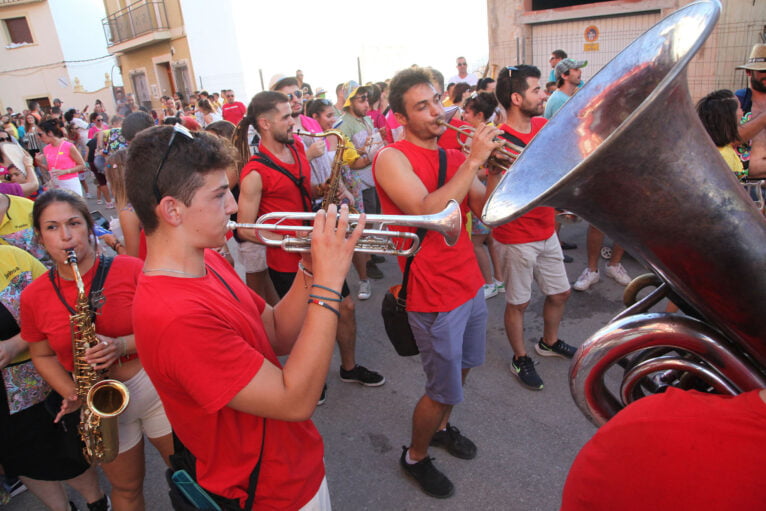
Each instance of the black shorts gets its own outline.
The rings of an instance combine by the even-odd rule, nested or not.
[[[46,407],[46,403],[39,403],[12,415],[8,413],[7,404],[4,408],[0,422],[0,462],[9,476],[25,476],[33,479],[51,481],[61,481],[71,479],[84,473],[90,466],[85,460],[82,453],[82,444],[77,429],[79,422],[79,411],[69,414],[58,424],[53,423],[54,417]],[[0,389],[4,395],[6,390]]]
[[[295,272],[281,272],[268,268],[269,275],[280,298],[283,298],[287,293],[292,285],[297,273]],[[350,294],[350,290],[345,280],[344,281],[341,294],[344,298]]]

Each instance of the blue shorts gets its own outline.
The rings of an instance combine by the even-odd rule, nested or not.
[[[408,320],[420,352],[421,360],[426,377],[426,395],[438,403],[454,405],[463,401],[462,369],[469,369],[483,364],[485,358],[486,328],[488,314],[482,288],[481,287],[475,297],[453,310],[444,312],[408,312]]]

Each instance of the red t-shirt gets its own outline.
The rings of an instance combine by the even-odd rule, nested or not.
[[[472,299],[484,282],[473,249],[471,241],[465,228],[468,203],[466,198],[461,205],[462,226],[458,242],[452,247],[447,246],[442,236],[434,231],[428,231],[420,248],[411,265],[407,293],[407,310],[417,312],[442,312],[452,310]],[[390,146],[402,152],[409,160],[415,173],[421,180],[429,192],[436,191],[438,183],[439,160],[438,151],[422,148],[402,139]],[[447,150],[447,163],[446,182],[454,176],[465,157],[460,151]],[[376,178],[376,184],[383,214],[402,215],[403,213],[378,184]],[[406,262],[406,257],[399,257],[399,265],[403,272]],[[415,232],[416,228],[396,227],[396,230],[407,230]],[[373,163],[373,176],[377,167]]]
[[[251,171],[257,171],[261,175],[262,185],[262,191],[258,214],[258,217],[271,212],[305,212],[305,200],[297,186],[283,174],[252,159],[243,167],[240,177],[241,182]],[[296,138],[295,144],[291,146],[295,163],[289,164],[283,162],[271,153],[261,144],[258,150],[267,156],[275,163],[291,173],[297,179],[303,178],[303,185],[309,197],[311,196],[311,169],[302,142]],[[280,247],[269,247],[267,249],[267,264],[269,268],[281,272],[297,272],[301,257],[300,253],[286,252]],[[300,221],[286,220],[281,225],[301,225]]]
[[[251,381],[266,359],[277,367],[281,366],[269,342],[261,318],[265,305],[263,299],[250,290],[222,257],[209,250],[204,254],[208,269],[206,277],[194,279],[141,275],[134,301],[135,339],[146,371],[156,388],[175,433],[196,457],[197,480],[206,489],[228,498],[238,498],[243,506],[246,499],[249,477],[259,457],[262,445],[264,419],[227,406],[231,399]],[[266,424],[265,444],[256,496],[257,509],[298,509],[307,503],[317,492],[325,474],[322,438],[311,421],[291,422],[267,419]],[[212,269],[231,287],[231,293]]]
[[[665,510],[684,511],[713,510],[747,510],[766,509],[766,484],[762,483],[766,459],[766,405],[755,390],[735,397],[707,394],[670,388],[666,393],[645,397],[629,405],[598,430],[592,439],[582,448],[571,468],[563,490],[562,511],[586,511],[617,510],[624,511]]]
[[[237,125],[242,118],[246,115],[247,109],[243,103],[239,102],[234,102],[230,104],[226,103],[221,107],[223,119],[233,123],[233,124]]]
[[[552,236],[555,231],[555,208],[543,207],[535,208],[515,220],[511,221],[492,230],[492,236],[498,241],[505,244],[520,244],[546,240]],[[531,120],[532,128],[529,133],[521,133],[504,124],[498,128],[511,134],[528,144],[547,121],[544,117],[533,117]]]
[[[459,134],[457,131],[448,128],[439,138],[438,142],[439,146],[445,149],[454,149],[462,152],[462,147],[458,141],[458,136],[460,136],[460,140],[465,143],[467,137]],[[465,126],[470,127],[469,122],[454,118],[449,121],[450,126],[461,127]]]
[[[21,337],[28,342],[38,342],[47,340],[64,369],[71,372],[73,368],[72,340],[69,321],[70,313],[58,297],[47,273],[31,283],[23,292],[21,298]],[[133,299],[137,283],[143,264],[141,260],[129,256],[119,255],[114,258],[103,287],[105,301],[96,317],[96,333],[111,337],[127,336],[133,333],[132,318]],[[56,282],[64,299],[73,309],[76,305],[77,291],[75,282],[60,278],[57,273]],[[82,276],[86,292],[88,294],[98,266],[98,259],[92,268]]]

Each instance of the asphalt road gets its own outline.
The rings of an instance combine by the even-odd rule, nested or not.
[[[558,510],[565,477],[577,452],[596,430],[573,404],[568,385],[568,362],[558,358],[541,358],[534,353],[533,346],[542,333],[542,296],[536,288],[525,319],[525,336],[531,356],[538,362],[537,369],[546,385],[539,393],[522,387],[508,369],[512,353],[503,328],[504,294],[490,299],[486,364],[471,372],[465,388],[465,401],[454,409],[451,422],[478,445],[478,457],[469,461],[454,458],[442,449],[431,449],[436,464],[456,485],[455,495],[447,500],[430,499],[402,472],[398,464],[402,446],[409,443],[412,408],[423,393],[424,377],[418,357],[404,358],[397,356],[386,337],[380,315],[380,304],[386,289],[402,278],[392,256],[380,266],[386,278],[374,282],[372,299],[357,303],[357,362],[382,373],[388,381],[381,387],[371,388],[340,382],[337,370],[340,362],[336,353],[328,381],[327,404],[317,408],[313,419],[324,437],[327,476],[334,509],[340,511],[363,510]],[[587,292],[572,292],[560,330],[560,337],[577,347],[621,309],[622,286],[603,275],[602,280]],[[152,447],[147,447],[147,468],[145,491],[148,510],[170,510],[162,462]],[[580,245],[568,253],[576,260],[567,266],[570,281],[574,281],[585,266],[585,222],[564,227],[562,239]],[[13,499],[6,507],[9,511],[46,509],[28,492]],[[623,262],[631,277],[643,272],[640,265],[627,255]],[[353,270],[348,282],[356,289],[356,278]],[[107,217],[115,212],[102,210]]]

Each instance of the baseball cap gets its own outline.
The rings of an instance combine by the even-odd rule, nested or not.
[[[587,60],[581,61],[576,60],[571,58],[567,58],[562,60],[556,65],[554,70],[556,82],[560,79],[562,75],[572,69],[579,69],[587,66],[588,62]]]

